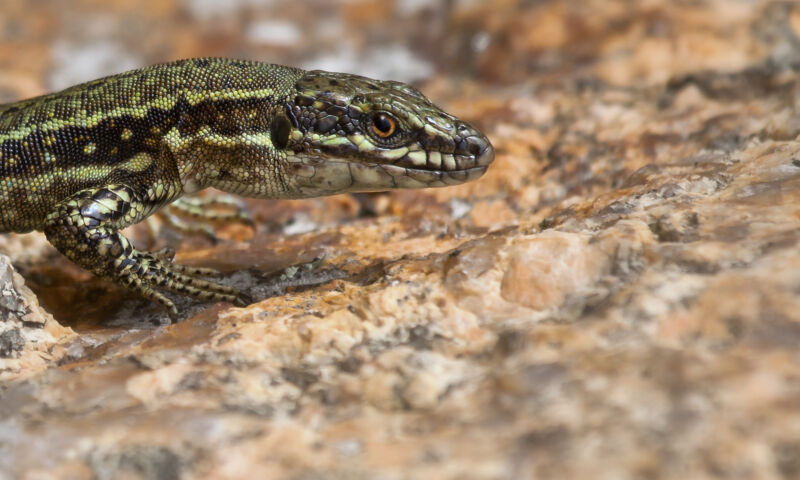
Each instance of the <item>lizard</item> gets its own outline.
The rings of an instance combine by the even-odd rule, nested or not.
[[[161,305],[173,319],[179,311],[165,293],[178,294],[204,301],[222,301],[245,307],[250,300],[238,290],[203,278],[219,274],[212,269],[189,267],[174,262],[170,251],[150,252],[136,248],[120,231],[170,204],[209,186],[239,196],[270,199],[315,197],[350,192],[366,192],[402,188],[445,187],[481,178],[494,158],[494,150],[488,138],[471,125],[441,110],[412,86],[397,81],[375,80],[357,75],[296,68],[254,61],[219,58],[194,58],[142,68],[76,85],[61,91],[0,106],[0,232],[43,231],[50,244],[75,264]]]

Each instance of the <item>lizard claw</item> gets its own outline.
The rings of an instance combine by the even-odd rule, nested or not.
[[[174,260],[175,252],[174,248],[170,247],[165,247],[157,251],[152,252],[153,255],[162,260],[166,262],[171,262]]]
[[[240,292],[239,293],[236,298],[233,302],[234,305],[238,307],[245,307],[253,303],[254,303],[254,299],[246,293]]]

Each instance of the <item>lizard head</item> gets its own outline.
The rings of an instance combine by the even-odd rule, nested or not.
[[[343,192],[376,191],[397,188],[435,187],[453,185],[476,179],[484,173],[494,158],[494,150],[488,139],[475,128],[438,108],[413,87],[394,81],[378,81],[354,75],[312,71],[305,74],[295,85],[296,94],[275,117],[270,128],[273,145],[286,154],[286,166],[298,195],[305,196]]]

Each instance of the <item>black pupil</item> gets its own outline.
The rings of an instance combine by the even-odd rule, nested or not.
[[[389,133],[392,129],[392,122],[390,118],[384,114],[377,114],[374,119],[374,124],[377,129],[381,132],[385,134]]]

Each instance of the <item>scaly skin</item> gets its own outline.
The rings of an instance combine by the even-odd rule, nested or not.
[[[224,59],[191,59],[136,70],[78,85],[62,91],[0,107],[0,232],[42,230],[59,252],[97,275],[111,279],[162,305],[174,317],[178,309],[160,291],[174,292],[199,299],[245,303],[238,291],[196,277],[214,274],[212,270],[183,267],[172,262],[170,253],[149,253],[135,249],[119,231],[183,196],[208,187],[255,198],[305,198],[339,193],[454,185],[480,177],[494,158],[492,146],[480,132],[439,109],[412,87],[393,81],[377,81],[353,75],[299,69],[255,62]]]

